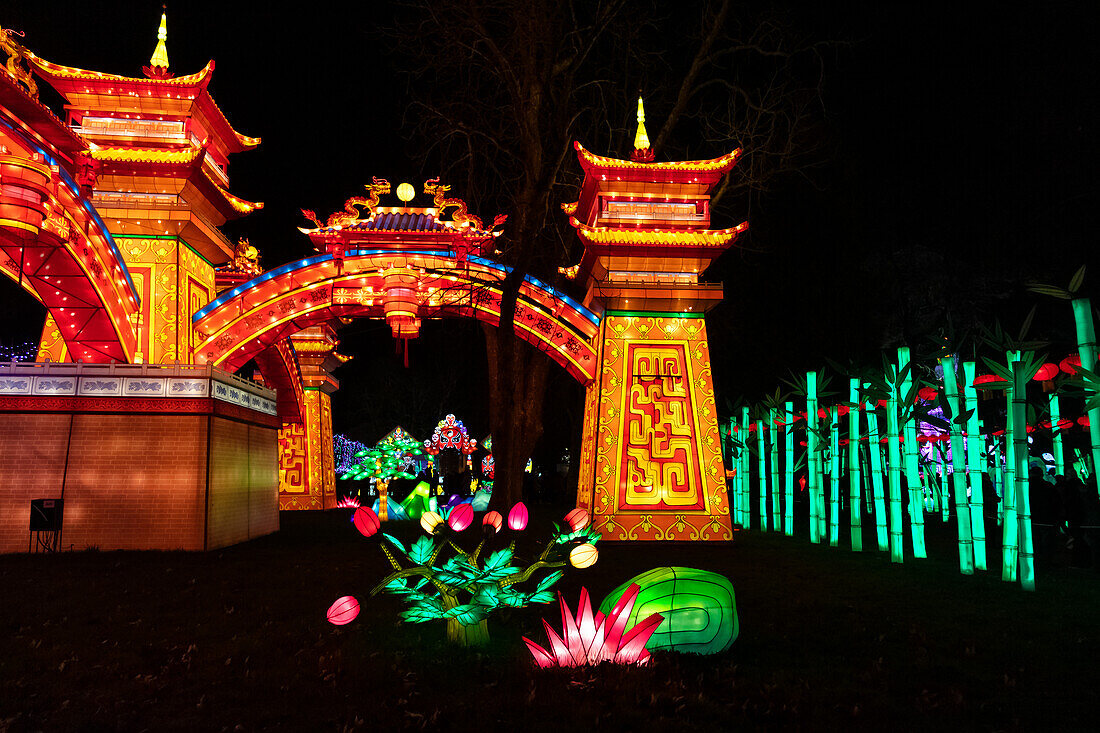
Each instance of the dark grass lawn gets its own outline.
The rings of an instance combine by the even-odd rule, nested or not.
[[[560,626],[557,606],[536,606],[490,622],[492,645],[476,653],[446,645],[442,626],[397,624],[398,601],[389,595],[368,599],[367,591],[387,568],[380,552],[355,532],[344,511],[326,514],[284,513],[279,534],[210,554],[122,552],[0,557],[0,730],[343,730],[347,729],[618,730],[868,729],[873,730],[1012,729],[1035,730],[1096,729],[1100,653],[1098,573],[1061,566],[1039,571],[1037,592],[1029,595],[990,572],[967,578],[957,574],[950,526],[929,522],[931,559],[892,567],[883,554],[813,546],[804,538],[742,532],[730,546],[603,546],[597,566],[568,574],[560,586],[573,607],[583,583],[597,600],[632,574],[673,563],[727,574],[736,588],[742,634],[729,652],[709,658],[658,653],[648,667],[541,671],[534,669],[520,637],[525,634],[544,644],[541,616]],[[359,597],[364,607],[354,624],[338,629],[325,622],[326,607],[344,593]],[[559,514],[536,506],[531,535]],[[405,539],[413,535],[413,526],[387,528]]]

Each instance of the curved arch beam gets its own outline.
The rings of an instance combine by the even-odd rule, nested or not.
[[[8,152],[0,155],[0,255],[5,263],[0,269],[36,295],[57,324],[72,357],[87,362],[131,361],[136,347],[136,334],[131,317],[138,312],[139,302],[124,261],[105,226],[63,167],[50,155],[5,121],[0,119],[0,139],[7,144]]]
[[[300,330],[336,318],[383,318],[381,270],[396,266],[416,268],[420,273],[421,317],[473,317],[498,327],[500,318],[501,284],[509,272],[497,263],[475,257],[463,263],[436,252],[396,252],[353,250],[340,260],[324,254],[277,268],[229,291],[195,314],[192,321],[202,340],[196,351],[196,363],[214,364],[230,370],[239,368],[258,352]],[[514,321],[515,332],[563,366],[576,379],[584,384],[596,377],[597,361],[591,342],[598,331],[599,318],[579,304],[530,277],[521,286]]]

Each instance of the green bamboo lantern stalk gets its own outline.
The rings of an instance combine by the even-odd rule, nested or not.
[[[1093,372],[1097,372],[1097,348],[1091,303],[1089,298],[1074,298],[1071,302],[1075,319],[1076,331],[1078,343],[1078,351],[1082,367]],[[1092,458],[1092,473],[1100,472],[1100,407],[1088,410],[1089,428]],[[1100,492],[1100,480],[1097,485]]]
[[[945,396],[951,411],[950,432],[951,459],[953,490],[956,513],[959,542],[960,570],[962,574],[974,574],[974,543],[971,531],[971,514],[967,498],[966,473],[964,462],[965,450],[960,423],[955,419],[963,413],[960,409],[958,388],[953,357],[940,358],[944,377]]]
[[[784,509],[784,535],[793,536],[794,530],[794,519],[793,515],[794,499],[794,468],[795,464],[794,441],[794,403],[789,401],[785,403],[785,423],[784,427],[785,433],[785,493],[786,503]]]
[[[986,570],[986,547],[983,508],[983,479],[982,461],[984,442],[982,438],[977,407],[977,394],[973,382],[976,375],[975,363],[968,361],[963,363],[964,373],[963,408],[969,415],[967,420],[965,445],[970,493],[969,502],[973,542],[974,562],[976,570]]]
[[[767,479],[764,425],[764,420],[756,420],[758,459],[758,475],[759,509],[760,513],[759,522],[761,531],[766,532],[768,527],[767,506]]]
[[[1013,432],[1012,439],[1015,445],[1016,471],[1016,512],[1018,523],[1018,573],[1022,587],[1026,590],[1035,591],[1033,544],[1029,495],[1028,451],[1026,429],[1026,391],[1027,377],[1022,362],[1012,362],[1012,371],[1014,395],[1011,407],[1013,414]]]
[[[859,389],[860,383],[858,379],[852,378],[849,383],[849,402],[853,403],[849,410],[849,472],[850,536],[853,551],[862,551],[861,504],[861,476],[859,455],[860,431]]]
[[[887,401],[887,447],[889,490],[889,531],[891,562],[902,563],[904,558],[903,514],[901,500],[901,480],[902,462],[899,438],[897,388],[895,385]]]
[[[779,449],[778,432],[782,427],[777,424],[779,413],[778,409],[772,408],[770,412],[769,437],[770,441],[770,454],[771,498],[772,518],[771,522],[773,531],[778,531],[782,525],[780,504],[779,481]]]
[[[830,453],[830,510],[829,533],[829,544],[834,547],[838,545],[839,535],[840,497],[840,485],[839,426],[838,409],[834,405],[829,411]]]
[[[912,369],[907,371],[899,390],[898,399],[900,404],[910,415],[903,426],[904,434],[905,472],[910,495],[910,506],[911,528],[914,553],[915,558],[927,558],[924,528],[924,511],[916,437],[916,419],[912,416],[908,399],[908,395],[912,385]],[[910,351],[908,347],[898,347],[898,365],[899,371],[910,363]]]
[[[883,486],[882,448],[880,442],[878,416],[873,405],[867,405],[868,435],[868,450],[876,519],[876,536],[879,551],[885,551],[889,549],[889,544],[886,509]]]
[[[748,449],[749,443],[749,430],[750,420],[748,407],[742,407],[741,433],[744,446],[741,453],[741,464],[739,472],[742,476],[739,500],[742,518],[742,526],[746,529],[751,529],[751,455]]]
[[[1059,424],[1061,420],[1060,409],[1060,401],[1057,394],[1051,394],[1049,401],[1049,408],[1053,438],[1053,454],[1056,466],[1056,474],[1064,476],[1065,472],[1064,453],[1063,438],[1059,429]]]
[[[806,392],[807,396],[806,441],[806,462],[808,482],[808,493],[810,505],[810,538],[812,543],[821,543],[821,533],[818,518],[818,503],[817,499],[818,483],[818,477],[816,467],[817,441],[817,435],[814,429],[817,419],[817,373],[810,370],[807,374]]]
[[[999,490],[999,494],[997,516],[997,525],[1001,527],[1003,522],[1005,469],[1004,462],[1004,458],[999,440],[993,435],[994,447],[994,480],[995,490]]]
[[[1016,423],[1016,412],[1013,408],[1016,397],[1015,381],[1013,380],[1006,391],[1007,406],[1005,440],[1006,461],[1005,466],[1005,477],[1002,498],[1003,515],[1002,532],[1002,581],[1015,582],[1017,577],[1018,545],[1018,524],[1016,512],[1016,494],[1018,465],[1016,434],[1018,427]],[[1009,352],[1010,367],[1014,370],[1019,355]]]

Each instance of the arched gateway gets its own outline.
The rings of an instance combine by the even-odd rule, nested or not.
[[[698,274],[747,227],[709,231],[709,192],[734,165],[740,150],[714,160],[661,164],[646,161],[647,144],[627,161],[593,155],[577,144],[578,159],[587,174],[577,203],[562,206],[586,248],[581,261],[565,272],[586,282],[584,305],[532,277],[522,280],[513,326],[518,335],[544,351],[587,388],[578,505],[589,508],[605,537],[622,540],[723,540],[732,536],[718,434],[704,313],[721,299],[721,286],[699,284]],[[304,229],[320,254],[275,269],[227,291],[195,314],[196,361],[236,370],[255,357],[262,364],[280,364],[280,374],[293,374],[295,358],[305,387],[283,413],[281,503],[284,508],[326,507],[335,501],[334,478],[328,464],[331,439],[329,396],[338,384],[327,371],[339,363],[332,323],[358,317],[386,319],[396,338],[415,338],[422,318],[473,317],[499,326],[501,287],[510,270],[490,259],[496,233],[467,212],[464,201],[443,197],[447,189],[430,180],[424,191],[435,196],[432,207],[402,205],[380,206],[380,196],[389,193],[389,183],[375,179],[367,197],[354,198],[323,224],[307,211],[317,227]]]

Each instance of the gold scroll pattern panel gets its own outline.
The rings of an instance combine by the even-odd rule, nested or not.
[[[671,541],[730,540],[732,533],[722,465],[705,322],[697,317],[608,315],[603,322],[603,348],[595,448],[592,509],[596,525],[606,539]]]

